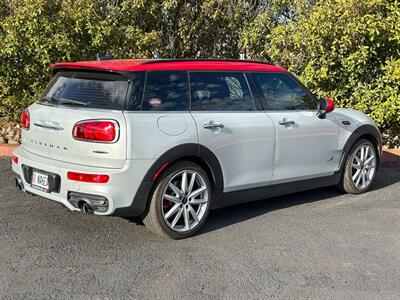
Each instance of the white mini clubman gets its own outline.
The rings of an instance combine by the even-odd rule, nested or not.
[[[81,211],[102,215],[141,216],[146,226],[153,232],[176,239],[189,237],[202,227],[211,209],[232,205],[325,186],[336,186],[348,193],[362,193],[369,189],[374,179],[381,154],[381,135],[374,123],[363,113],[349,109],[334,109],[334,102],[328,98],[318,100],[296,78],[281,67],[260,62],[223,60],[105,60],[54,64],[54,76],[38,101],[27,108],[21,116],[22,146],[15,150],[12,169],[16,174],[16,186],[23,191],[56,201],[73,211]]]

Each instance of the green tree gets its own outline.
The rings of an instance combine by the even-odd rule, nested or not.
[[[274,28],[278,26],[285,26],[295,21],[300,15],[308,13],[315,3],[315,0],[280,0],[258,1],[254,0],[251,9],[246,11],[247,15],[247,18],[242,31],[241,41],[241,45],[247,57],[253,59],[257,59],[269,61],[271,58],[266,50],[269,43],[269,36]]]
[[[341,106],[352,107],[362,110],[375,120],[382,129],[392,129],[392,132],[399,131],[400,101],[399,87],[400,57],[400,2],[396,0],[366,0],[362,1],[350,0],[326,0],[319,1],[307,10],[300,11],[294,20],[277,26],[272,29],[264,45],[265,55],[277,63],[300,75],[304,83],[318,95],[333,97]]]
[[[97,10],[94,4],[84,0],[72,1],[54,1],[34,0],[12,1],[1,0],[0,47],[0,108],[7,116],[17,118],[20,113],[20,109],[32,102],[48,80],[50,73],[50,64],[57,61],[85,59],[94,56],[99,49],[105,48],[104,44],[100,45],[101,35],[106,24]]]
[[[17,119],[22,108],[34,101],[49,79],[51,63],[62,61],[72,61],[94,59],[97,53],[109,54],[116,58],[136,58],[143,57],[150,58],[179,57],[239,57],[240,51],[239,41],[245,17],[244,11],[251,9],[244,0],[221,0],[217,1],[177,0],[152,1],[148,0],[55,0],[51,1],[41,0],[0,0],[0,110],[8,117]]]

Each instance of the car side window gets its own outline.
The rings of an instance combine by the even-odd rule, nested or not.
[[[260,96],[262,104],[265,110],[314,110],[316,107],[313,100],[300,84],[289,75],[284,73],[252,73],[251,76]]]
[[[146,81],[144,91],[142,105],[142,111],[187,111],[189,108],[189,98],[188,77],[186,71],[153,71],[147,73]]]
[[[191,111],[251,111],[255,109],[253,100],[244,74],[239,72],[190,72],[191,96]]]

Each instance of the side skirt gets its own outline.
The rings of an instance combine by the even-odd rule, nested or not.
[[[266,199],[270,198],[298,192],[336,185],[339,183],[341,176],[341,172],[337,171],[334,175],[304,180],[285,183],[266,186],[224,193],[220,195],[215,195],[216,198],[214,202],[213,209],[217,209],[243,203]]]

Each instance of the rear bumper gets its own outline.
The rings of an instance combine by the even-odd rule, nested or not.
[[[14,150],[14,155],[18,156],[18,164],[12,163],[12,170],[20,177],[26,192],[44,197],[53,200],[62,204],[72,211],[81,211],[68,201],[68,194],[72,192],[105,197],[108,201],[108,209],[104,212],[93,212],[99,215],[112,215],[117,208],[119,212],[125,208],[134,206],[133,200],[138,199],[140,195],[136,195],[139,188],[145,175],[154,162],[154,160],[127,160],[125,166],[120,169],[101,168],[97,167],[84,166],[76,164],[68,163],[39,156],[25,150],[23,146]],[[25,180],[21,166],[28,166],[37,169],[60,175],[60,186],[59,191],[48,193],[32,188],[29,182]],[[105,184],[77,182],[67,179],[67,171],[98,174],[106,174],[110,176],[109,182]]]

